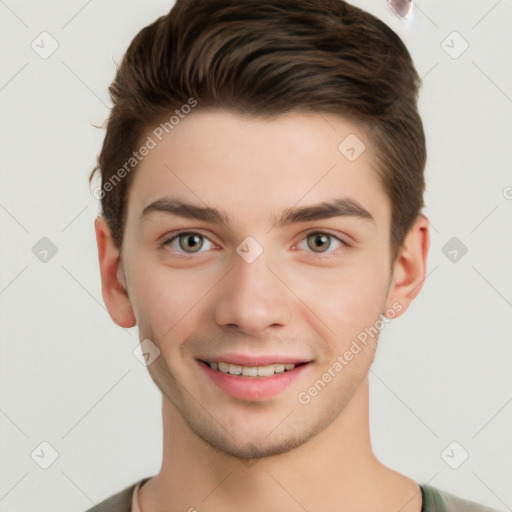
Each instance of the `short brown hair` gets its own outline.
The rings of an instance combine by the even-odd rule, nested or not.
[[[423,207],[424,177],[426,150],[423,126],[417,108],[418,93],[421,82],[408,51],[399,37],[384,23],[372,15],[341,0],[178,0],[170,12],[141,30],[133,40],[124,56],[109,90],[113,103],[102,148],[91,177],[100,169],[102,185],[110,181],[132,155],[146,132],[157,122],[193,98],[199,106],[224,108],[252,116],[274,117],[289,112],[311,112],[339,114],[355,122],[365,130],[377,156],[377,171],[392,208],[391,247],[395,253]],[[121,248],[126,214],[126,199],[133,172],[101,194],[101,208],[117,247]]]

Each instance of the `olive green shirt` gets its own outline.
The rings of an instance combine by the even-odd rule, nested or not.
[[[424,485],[418,484],[421,490],[422,496],[422,505],[421,512],[499,512],[494,509],[457,497],[451,494],[428,485]],[[137,497],[138,488],[152,477],[147,477],[127,487],[123,490],[97,505],[89,509],[87,512],[140,512]]]

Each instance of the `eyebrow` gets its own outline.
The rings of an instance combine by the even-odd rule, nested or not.
[[[297,223],[319,220],[336,217],[353,217],[375,223],[373,216],[358,202],[348,197],[343,198],[336,198],[315,204],[302,207],[294,207],[285,209],[279,218],[274,217],[273,227],[282,227]],[[145,207],[139,219],[144,219],[151,213],[158,212],[202,221],[213,224],[223,224],[230,225],[229,215],[224,211],[219,209],[197,205],[175,198],[163,198],[153,202]]]

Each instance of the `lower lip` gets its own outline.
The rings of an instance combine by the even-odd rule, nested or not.
[[[269,377],[251,377],[237,376],[223,373],[217,370],[214,370],[208,365],[200,361],[198,362],[208,376],[221,390],[235,398],[248,401],[255,401],[267,399],[276,396],[292,384],[303,372],[309,363],[297,366],[293,369],[280,374],[275,374]]]

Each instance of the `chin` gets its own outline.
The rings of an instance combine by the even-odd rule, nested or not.
[[[213,437],[200,436],[204,442],[208,444],[217,451],[219,451],[225,454],[245,461],[269,457],[279,455],[290,451],[303,444],[307,440],[297,436],[284,439],[269,441],[271,440],[245,439],[237,440],[223,436]]]
[[[326,415],[321,417],[317,417],[315,422],[311,416],[309,420],[293,414],[283,414],[279,420],[271,420],[267,418],[260,422],[255,418],[251,418],[246,415],[229,424],[220,425],[211,418],[206,419],[204,416],[195,414],[185,414],[183,417],[189,428],[201,441],[218,452],[243,460],[257,459],[280,455],[300,447],[326,428],[337,414]]]

